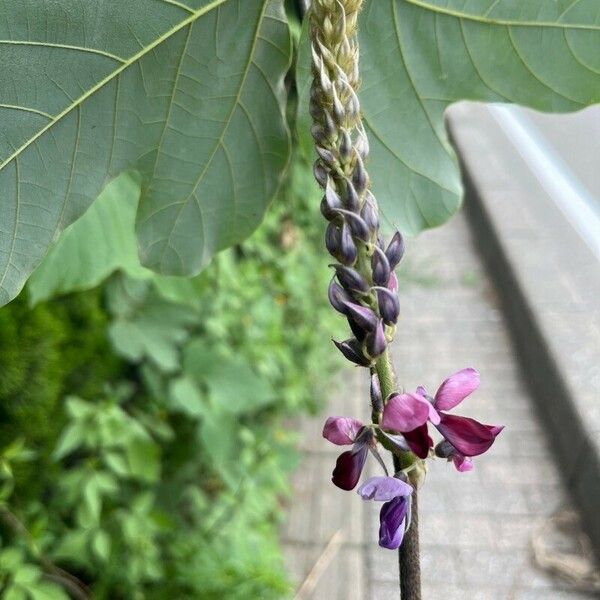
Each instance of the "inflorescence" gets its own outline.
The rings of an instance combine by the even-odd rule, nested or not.
[[[322,433],[333,444],[353,446],[338,457],[332,479],[334,484],[345,491],[356,488],[369,451],[381,462],[385,475],[367,480],[357,491],[363,499],[381,501],[379,543],[386,548],[398,548],[410,523],[411,495],[425,472],[423,460],[436,456],[452,461],[459,472],[473,469],[472,457],[482,454],[491,446],[502,427],[481,424],[471,418],[446,414],[479,386],[479,373],[469,367],[447,378],[432,398],[422,386],[412,393],[397,393],[388,355],[388,346],[393,339],[400,312],[397,277],[394,270],[404,255],[404,239],[397,231],[386,246],[380,235],[378,203],[370,188],[370,181],[365,165],[369,152],[369,143],[363,123],[357,91],[360,85],[357,20],[362,0],[313,0],[310,17],[313,80],[309,108],[313,121],[311,130],[318,156],[314,166],[315,178],[324,191],[320,210],[328,222],[325,237],[326,248],[336,261],[332,266],[335,272],[329,288],[329,298],[333,308],[346,317],[352,336],[334,344],[351,363],[371,369],[372,422],[368,425],[349,417],[329,417]],[[402,467],[390,478],[377,449],[379,444],[401,458]],[[435,426],[444,439],[435,446],[428,430],[428,422]]]

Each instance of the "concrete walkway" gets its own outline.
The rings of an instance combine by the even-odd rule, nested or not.
[[[558,473],[548,453],[545,437],[519,374],[494,292],[473,247],[465,219],[461,214],[448,225],[411,241],[401,272],[402,317],[396,338],[394,359],[398,375],[407,390],[423,383],[432,393],[446,376],[465,366],[476,366],[482,374],[482,388],[454,411],[488,422],[507,426],[489,453],[477,459],[474,471],[462,475],[444,461],[435,461],[420,496],[422,564],[425,600],[497,600],[554,600],[588,598],[537,568],[532,559],[531,540],[541,521],[568,503]],[[382,600],[398,598],[396,553],[377,547],[378,505],[363,503],[355,493],[339,491],[329,480],[339,450],[319,437],[325,416],[302,422],[304,463],[296,475],[289,519],[282,534],[290,573],[300,585],[308,577],[302,598],[321,600]],[[370,412],[365,371],[346,366],[338,392],[332,398],[325,414],[354,416],[366,420]],[[369,474],[379,473],[375,461],[369,458]]]

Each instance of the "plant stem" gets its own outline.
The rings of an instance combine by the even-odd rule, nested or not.
[[[407,532],[399,549],[400,596],[402,600],[421,600],[421,578],[420,561],[419,538],[418,515],[418,492],[415,487],[412,497],[412,513],[411,524]],[[400,468],[400,459],[394,455],[394,464],[396,468]]]
[[[387,350],[377,359],[375,367],[381,388],[382,395],[385,401],[389,395],[396,391],[396,380],[394,371],[390,359],[389,350]]]
[[[418,494],[416,485],[412,494],[411,523],[398,552],[400,583],[400,596],[402,600],[421,600],[421,582],[419,544],[418,517]],[[382,356],[377,360],[375,368],[380,384],[384,402],[390,394],[396,392],[396,379],[393,367],[390,359],[389,350],[386,350]],[[393,454],[394,469],[398,471],[409,466],[414,460],[414,455],[408,452],[401,455]]]

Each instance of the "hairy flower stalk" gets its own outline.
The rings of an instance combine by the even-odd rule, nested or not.
[[[313,0],[310,25],[312,48],[312,83],[309,108],[313,121],[312,132],[318,157],[314,165],[314,176],[324,191],[321,207],[322,214],[329,221],[325,239],[327,250],[338,262],[334,267],[337,280],[332,282],[329,294],[333,307],[346,316],[353,336],[335,344],[347,359],[371,370],[372,421],[376,424],[380,423],[385,403],[395,390],[395,377],[388,354],[388,344],[392,341],[399,313],[398,284],[394,269],[402,257],[404,246],[401,235],[397,232],[386,249],[379,236],[379,221],[377,201],[371,191],[365,163],[369,153],[369,143],[362,120],[357,92],[360,83],[357,20],[362,0]],[[402,598],[420,598],[418,554],[413,548],[418,544],[417,518],[415,514],[412,529],[405,537],[406,515],[410,505],[410,492],[386,501],[381,512],[380,545],[389,548],[401,547],[400,556]],[[367,452],[364,443],[359,450],[347,451],[340,456],[334,472],[334,483],[344,489],[352,489],[360,476]],[[419,459],[406,446],[402,447],[378,433],[383,445],[394,452],[394,467],[411,469]],[[416,489],[422,469],[413,468],[409,476]]]
[[[357,18],[363,0],[313,0],[310,14],[313,82],[310,97],[310,112],[313,119],[312,133],[318,157],[314,165],[315,177],[324,191],[321,207],[322,214],[329,221],[325,240],[328,251],[338,262],[333,265],[336,280],[332,281],[329,293],[332,306],[347,317],[353,337],[335,344],[346,358],[357,365],[370,367],[382,400],[373,403],[373,421],[379,423],[385,401],[395,390],[394,376],[388,354],[388,345],[392,341],[400,309],[397,280],[394,270],[405,252],[402,236],[397,232],[386,248],[380,237],[377,201],[371,191],[365,163],[369,153],[369,143],[362,121],[357,91],[359,86],[359,55],[357,39]],[[402,455],[403,467],[414,464],[415,454],[405,451]],[[389,448],[391,443],[380,435],[380,441]]]
[[[387,346],[392,340],[400,308],[397,293],[397,280],[393,271],[403,254],[403,239],[398,232],[386,249],[379,236],[378,203],[369,188],[369,177],[364,165],[370,149],[362,121],[357,91],[359,85],[357,19],[362,0],[314,0],[311,12],[312,65],[313,79],[310,102],[310,112],[313,118],[312,132],[318,156],[314,166],[315,177],[324,190],[321,208],[324,217],[329,221],[325,240],[328,251],[338,262],[334,265],[336,281],[331,282],[330,299],[335,309],[347,317],[353,337],[335,344],[350,361],[378,372],[378,364],[387,365]],[[394,390],[383,385],[385,397]]]
[[[454,463],[457,470],[463,472],[473,468],[472,458],[488,450],[503,427],[482,424],[470,418],[446,414],[479,386],[479,375],[475,369],[463,369],[446,379],[432,398],[422,386],[412,393],[398,393],[389,351],[399,315],[398,281],[394,270],[405,252],[402,235],[397,231],[386,247],[380,237],[377,201],[370,189],[370,180],[365,166],[369,152],[369,145],[362,119],[357,91],[360,83],[357,20],[363,0],[313,0],[310,15],[313,84],[311,88],[309,110],[313,119],[312,132],[318,157],[314,165],[314,175],[324,192],[320,210],[328,222],[325,239],[327,249],[337,262],[333,263],[334,275],[328,292],[333,308],[346,317],[352,336],[334,344],[351,363],[370,369],[372,422],[366,425],[354,418],[329,417],[322,435],[334,444],[352,446],[338,457],[332,479],[334,484],[345,491],[357,487],[368,454],[372,453],[384,468],[385,476],[371,478],[357,489],[363,500],[381,501],[379,542],[382,547],[399,550],[401,597],[405,600],[420,600],[420,573],[418,551],[417,489],[424,479],[426,459],[438,456]],[[395,472],[390,477],[377,449],[379,443],[393,454]],[[430,422],[444,438],[435,448],[428,428]]]

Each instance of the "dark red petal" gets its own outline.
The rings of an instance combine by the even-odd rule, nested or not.
[[[476,456],[481,454],[490,448],[501,429],[495,426],[485,425],[471,418],[451,415],[441,412],[440,414],[441,420],[437,428],[444,437],[448,441],[461,453],[466,456]]]
[[[413,453],[417,455],[419,458],[423,459],[427,458],[430,449],[433,445],[433,440],[428,434],[427,424],[426,423],[411,431],[403,433],[403,435]]]
[[[332,482],[341,489],[348,491],[354,489],[358,482],[368,454],[368,448],[365,444],[357,451],[346,451],[339,455],[334,469],[332,475]]]

